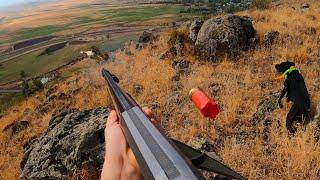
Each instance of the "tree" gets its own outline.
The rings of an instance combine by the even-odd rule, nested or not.
[[[22,82],[23,93],[26,97],[27,96],[30,94],[29,84],[27,78],[27,73],[26,75],[25,71],[22,70],[20,73],[20,75]]]
[[[36,90],[40,90],[44,88],[44,86],[40,80],[38,79],[34,79],[33,81],[34,87],[35,85]]]
[[[92,46],[91,49],[93,53],[94,51],[95,55],[100,56],[101,54],[101,53],[100,49],[96,46]]]

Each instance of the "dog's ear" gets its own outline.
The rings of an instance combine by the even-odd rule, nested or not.
[[[277,71],[278,72],[282,72],[282,69],[280,64],[276,64],[275,67]]]

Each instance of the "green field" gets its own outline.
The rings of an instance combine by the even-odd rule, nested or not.
[[[183,10],[183,7],[179,5],[168,5],[146,6],[136,5],[138,6],[111,8],[99,8],[93,15],[89,14],[83,14],[78,17],[70,17],[73,22],[63,25],[56,25],[42,26],[35,28],[27,28],[21,29],[10,35],[11,37],[9,41],[14,42],[41,36],[45,36],[58,32],[64,33],[61,31],[84,27],[89,27],[94,24],[102,24],[106,26],[116,23],[121,23],[142,22],[146,20],[161,18],[165,15],[174,18],[184,18],[189,15],[179,13]],[[69,62],[79,55],[79,51],[89,49],[94,44],[90,43],[91,44],[71,45],[55,52],[51,55],[38,56],[44,49],[29,53],[0,64],[0,84],[10,82],[19,79],[20,71],[24,70],[30,77],[38,76],[63,65]],[[131,40],[136,40],[139,34],[135,33],[119,34],[114,34],[109,41],[93,43],[103,51],[112,51],[121,47],[125,43]],[[0,29],[0,33],[4,33],[6,32]],[[8,42],[8,40],[2,42]]]
[[[50,25],[48,26],[43,26],[35,28],[25,28],[18,31],[12,36],[11,40],[14,42],[14,41],[18,41],[27,39],[31,39],[31,38],[39,36],[43,36],[50,35],[50,34],[64,30],[64,27],[62,26],[58,26]]]
[[[29,39],[40,36],[44,36],[70,29],[75,25],[89,26],[93,24],[102,24],[107,25],[111,23],[128,23],[147,20],[156,18],[165,15],[174,15],[177,17],[183,16],[179,12],[185,9],[179,5],[163,5],[159,6],[141,6],[126,8],[104,9],[96,11],[97,18],[90,17],[90,14],[78,17],[69,17],[73,21],[67,24],[61,25],[57,25],[51,24],[53,25],[42,26],[35,28],[24,28],[17,31],[9,35],[12,37],[8,40],[0,40],[0,44],[14,42]],[[0,29],[0,35],[6,33],[6,31]]]
[[[91,46],[96,45],[103,52],[107,52],[115,50],[123,46],[127,42],[131,40],[137,40],[139,33],[128,33],[126,34],[119,35],[109,40],[101,42],[94,42],[85,44],[77,45],[71,45],[57,51],[50,55],[39,56],[44,49],[32,52],[13,59],[8,61],[1,64],[0,69],[0,84],[1,84],[16,80],[20,78],[20,73],[23,69],[29,77],[35,77],[59,67],[66,64],[74,59],[78,56],[80,51],[85,50],[90,50]]]
[[[38,50],[11,60],[3,63],[0,69],[0,84],[12,81],[18,79],[22,70],[26,72],[28,76],[32,77],[40,75],[68,63],[78,56],[81,50],[88,50],[94,44],[87,44],[83,45],[76,45],[68,46],[64,48],[54,52],[53,54],[40,56],[38,55],[44,50]]]

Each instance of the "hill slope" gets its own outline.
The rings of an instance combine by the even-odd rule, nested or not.
[[[67,68],[76,70],[73,75],[60,81],[55,85],[29,98],[24,102],[6,111],[0,121],[0,161],[1,179],[16,179],[20,173],[19,164],[24,152],[22,146],[32,137],[40,135],[47,127],[52,114],[62,108],[76,108],[81,110],[102,107],[110,107],[111,103],[106,90],[104,81],[100,73],[102,67],[107,68],[119,77],[121,86],[136,98],[140,104],[151,107],[170,137],[186,142],[191,142],[198,138],[205,142],[207,147],[199,146],[207,151],[214,151],[221,157],[222,161],[250,179],[318,179],[320,168],[320,145],[315,137],[319,133],[315,122],[309,124],[305,131],[301,130],[293,137],[289,139],[285,125],[286,114],[289,110],[290,104],[286,103],[284,109],[279,109],[276,103],[277,93],[282,87],[282,82],[275,81],[274,65],[288,59],[292,59],[304,76],[312,101],[312,115],[316,114],[316,106],[320,101],[319,84],[315,83],[320,76],[319,47],[318,38],[320,30],[318,23],[320,17],[317,13],[320,7],[320,3],[312,3],[309,9],[300,9],[300,4],[284,4],[264,10],[251,10],[238,13],[244,16],[249,16],[252,20],[259,42],[255,50],[241,52],[240,56],[236,59],[224,58],[216,62],[200,59],[192,53],[193,45],[189,42],[183,42],[184,53],[161,60],[161,55],[173,46],[168,41],[177,34],[177,31],[162,32],[153,43],[146,45],[141,49],[136,49],[135,44],[128,45],[123,51],[119,50],[115,55],[115,61],[110,61],[105,64],[97,64],[89,58]],[[197,111],[188,97],[188,91],[192,88],[198,86],[218,101],[221,111],[219,116],[214,122],[203,118]],[[13,122],[24,119],[30,123],[30,127],[11,135],[4,131],[5,127]],[[190,73],[176,77],[177,72],[173,67],[174,60],[184,60],[189,62],[189,67],[183,66]],[[279,35],[270,46],[263,35],[272,31],[278,31]],[[181,35],[187,35],[183,27],[179,30]],[[78,177],[84,177],[87,171],[83,170]]]

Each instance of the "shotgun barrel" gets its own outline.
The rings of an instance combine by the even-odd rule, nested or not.
[[[133,99],[129,94],[124,93],[118,85],[119,80],[107,70],[103,69],[102,74],[106,81],[109,93],[112,99],[124,133],[130,147],[135,155],[141,171],[145,179],[158,179],[164,180],[168,179],[181,180],[187,180],[204,179],[200,173],[184,155],[180,151],[169,138],[166,137],[162,132],[157,129],[135,101]]]

